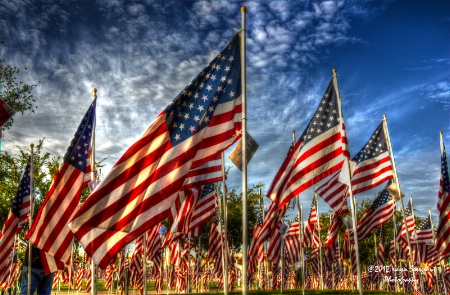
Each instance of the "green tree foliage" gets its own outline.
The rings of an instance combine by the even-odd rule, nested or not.
[[[3,226],[11,207],[12,202],[15,196],[30,154],[30,150],[25,151],[19,148],[19,153],[15,155],[11,155],[7,153],[0,154],[0,224]],[[44,139],[41,139],[35,147],[34,145],[33,160],[33,175],[36,200],[34,211],[35,215],[51,185],[52,179],[58,168],[59,158],[53,156],[49,153],[43,151]]]
[[[17,112],[21,112],[22,116],[25,112],[34,112],[34,109],[38,107],[35,105],[36,99],[33,94],[34,90],[37,85],[27,84],[19,80],[18,78],[21,72],[21,68],[6,64],[5,59],[0,59],[0,99],[4,101]],[[15,118],[11,118],[1,127],[5,130],[12,126]]]

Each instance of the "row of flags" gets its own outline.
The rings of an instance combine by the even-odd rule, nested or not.
[[[80,124],[54,177],[52,185],[26,235],[26,239],[45,252],[45,272],[51,272],[71,264],[71,250],[75,237],[95,263],[105,270],[128,243],[139,240],[151,228],[157,227],[168,216],[172,226],[159,247],[179,247],[170,252],[181,254],[179,239],[195,232],[206,221],[214,216],[216,208],[213,184],[222,179],[220,157],[221,153],[241,138],[242,131],[241,40],[242,32],[238,32],[218,55],[185,87],[155,119],[137,141],[130,146],[100,183],[95,179],[95,166],[93,162],[96,98],[92,103]],[[311,248],[310,263],[322,286],[327,276],[322,263],[318,264],[323,245],[318,234],[318,216],[314,202],[304,230],[302,224],[287,230],[282,220],[291,201],[307,189],[329,178],[325,183],[314,191],[332,207],[334,214],[325,246],[327,261],[332,264],[337,256],[338,230],[342,223],[348,226],[348,253],[353,253],[352,273],[357,275],[358,288],[361,289],[362,275],[359,264],[358,241],[369,237],[375,228],[382,226],[394,217],[396,202],[402,199],[386,122],[382,121],[363,148],[350,160],[348,145],[337,80],[335,73],[310,121],[298,140],[294,142],[266,194],[272,201],[264,220],[255,230],[250,251],[250,273],[255,273],[255,261],[261,262],[265,256],[276,265],[286,257],[287,264],[274,268],[273,284],[277,285],[276,272],[283,283],[287,281],[285,268],[304,256],[304,248]],[[25,175],[1,236],[0,253],[0,273],[5,274],[11,269],[14,246],[14,235],[20,232],[30,210],[32,191],[31,175]],[[449,181],[445,150],[441,136],[441,177],[438,205],[440,215],[437,232],[436,252],[445,257],[449,252]],[[210,244],[209,261],[214,264],[218,277],[225,261],[229,262],[224,277],[234,272],[227,248],[226,240]],[[390,181],[378,195],[360,220],[356,221],[354,196],[386,182]],[[406,237],[408,250],[412,252],[409,232],[414,223],[405,217],[405,229],[401,228],[397,239],[401,242]],[[90,184],[93,191],[80,207],[81,191]],[[424,236],[416,231],[412,241],[419,245]],[[143,264],[136,257],[130,268],[139,269]],[[348,212],[348,200],[351,206],[351,216],[344,219],[343,214]],[[210,235],[216,235],[218,225],[213,223]],[[179,273],[183,272],[181,264],[177,263]],[[263,247],[268,240],[266,255]],[[0,284],[7,280],[3,274]],[[317,282],[312,278],[309,283],[313,285]]]

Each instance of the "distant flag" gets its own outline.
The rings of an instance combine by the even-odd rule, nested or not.
[[[450,189],[450,182],[447,161],[447,157],[441,131],[440,136],[441,162],[441,174],[439,192],[438,196],[438,200],[439,220],[437,230],[436,247],[438,251],[441,255],[446,256],[450,251],[450,195],[449,197]]]
[[[392,218],[394,213],[395,207],[395,202],[387,189],[388,183],[385,188],[381,191],[366,211],[363,216],[358,223],[358,240],[362,240],[369,236],[370,232],[375,228],[384,224]]]
[[[91,149],[91,139],[94,128],[95,120],[96,99],[91,104],[80,124],[68,148],[61,165],[54,177],[52,185],[45,198],[41,206],[30,230],[26,237],[37,247],[48,253],[46,257],[54,256],[55,260],[59,260],[67,264],[70,259],[73,240],[73,234],[70,230],[67,224],[74,214],[79,205],[83,188],[86,187],[91,179],[91,167],[90,163]],[[53,272],[58,268],[50,259],[47,272]]]
[[[401,237],[405,237],[407,236],[406,232],[406,228],[407,228],[410,235],[411,235],[414,233],[415,227],[415,222],[411,204],[411,202],[409,201],[404,211],[405,215],[406,222],[407,226],[405,228],[405,225],[404,220],[402,223],[401,230],[398,231],[398,235],[397,239],[399,239],[400,235]]]
[[[160,222],[166,217],[186,179],[189,172],[216,158],[216,156],[239,139],[241,130],[241,113],[242,109],[240,79],[240,37],[238,32],[222,52],[166,107],[138,140],[129,148],[78,211],[70,225],[77,238],[94,260],[101,267],[105,267],[118,251],[140,235],[148,228]]]
[[[418,243],[434,244],[433,233],[432,228],[431,217],[429,214],[416,228],[416,237],[413,239]]]
[[[348,155],[347,148],[347,142],[344,136],[344,123],[337,91],[335,87],[333,77],[318,107],[308,125],[292,150],[288,155],[273,181],[268,191],[267,195],[275,202],[277,202],[280,209],[284,207],[290,200],[303,191],[335,172],[341,169],[345,159]]]
[[[9,215],[4,224],[0,237],[0,285],[7,282],[13,260],[12,254],[13,254],[14,239],[16,234],[22,231],[22,226],[27,220],[30,210],[30,175],[31,157],[30,157],[27,164],[15,197],[13,200]]]
[[[352,173],[351,184],[352,182],[352,193],[355,195],[359,193],[373,188],[384,182],[393,178],[393,173],[389,154],[383,121],[374,132],[369,140],[365,145],[351,161],[352,166],[354,166]]]
[[[203,186],[200,198],[198,199],[191,217],[189,225],[189,231],[193,231],[195,229],[200,227],[204,223],[214,217],[216,213],[216,194],[214,188],[214,184],[208,184]]]
[[[13,116],[15,112],[7,103],[0,99],[0,127],[5,123]]]

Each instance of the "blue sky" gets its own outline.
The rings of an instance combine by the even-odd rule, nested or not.
[[[26,69],[20,78],[29,83],[40,82],[35,92],[38,108],[35,114],[16,115],[14,127],[4,133],[3,150],[17,154],[17,146],[26,149],[41,138],[46,138],[45,148],[56,155],[63,155],[92,98],[91,88],[98,88],[96,143],[96,158],[107,158],[104,174],[187,83],[218,53],[241,26],[240,6],[247,5],[247,79],[248,131],[260,146],[248,168],[248,185],[263,182],[267,189],[285,156],[292,138],[291,130],[301,134],[318,104],[332,75],[332,69],[336,67],[351,155],[359,152],[386,113],[401,186],[407,196],[413,195],[416,214],[423,217],[432,208],[434,222],[438,222],[436,204],[439,179],[439,131],[443,130],[446,144],[450,149],[449,111],[450,107],[450,38],[450,2],[437,0],[425,1],[243,1],[36,1],[3,1],[0,7],[0,38],[7,43],[0,47],[0,53],[7,63]],[[231,166],[228,186],[241,192],[241,172],[227,160],[226,166]],[[307,214],[312,198],[312,189],[301,195]],[[374,197],[381,187],[358,195],[357,200]],[[329,206],[321,201],[319,210],[329,211]]]

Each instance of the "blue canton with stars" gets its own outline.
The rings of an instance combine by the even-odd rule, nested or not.
[[[411,206],[411,202],[409,200],[408,203],[405,209],[405,216],[411,216],[413,214]]]
[[[416,228],[416,230],[430,230],[432,228],[431,221],[431,217],[429,214],[428,217],[419,224]]]
[[[166,124],[169,131],[172,146],[177,145],[206,127],[207,127],[211,119],[218,104],[233,100],[237,98],[241,95],[240,70],[240,42],[239,33],[237,33],[222,52],[207,65],[200,74],[185,87],[166,108],[164,111],[166,115]]]
[[[315,113],[312,118],[307,127],[300,138],[302,141],[303,145],[307,144],[309,141],[332,128],[337,126],[341,122],[339,116],[338,104],[337,95],[334,88],[333,81],[332,79]]]
[[[214,191],[214,187],[215,183],[210,183],[212,184],[207,184],[203,186],[202,191],[200,198],[200,199],[208,195],[212,192]]]
[[[359,163],[378,156],[388,150],[387,145],[386,137],[384,132],[383,123],[381,123],[374,132],[369,140],[361,150],[355,156],[352,160],[353,161],[359,164]]]
[[[387,188],[391,183],[390,181],[389,181],[385,188],[380,192],[379,193],[377,197],[373,202],[371,205],[371,209],[374,210],[375,210],[379,207],[393,200],[393,199],[389,192]]]
[[[19,186],[15,197],[12,203],[11,212],[18,218],[20,218],[23,200],[25,198],[29,196],[30,196],[30,173],[31,159],[29,159],[24,172]]]
[[[64,161],[84,172],[89,161],[88,153],[90,149],[92,133],[94,128],[95,116],[96,102],[96,98],[92,103],[81,122],[70,144],[64,157]]]
[[[441,156],[441,172],[443,179],[443,188],[445,192],[450,193],[450,183],[449,176],[447,159],[445,147],[443,143],[442,142],[443,148],[443,150]]]

